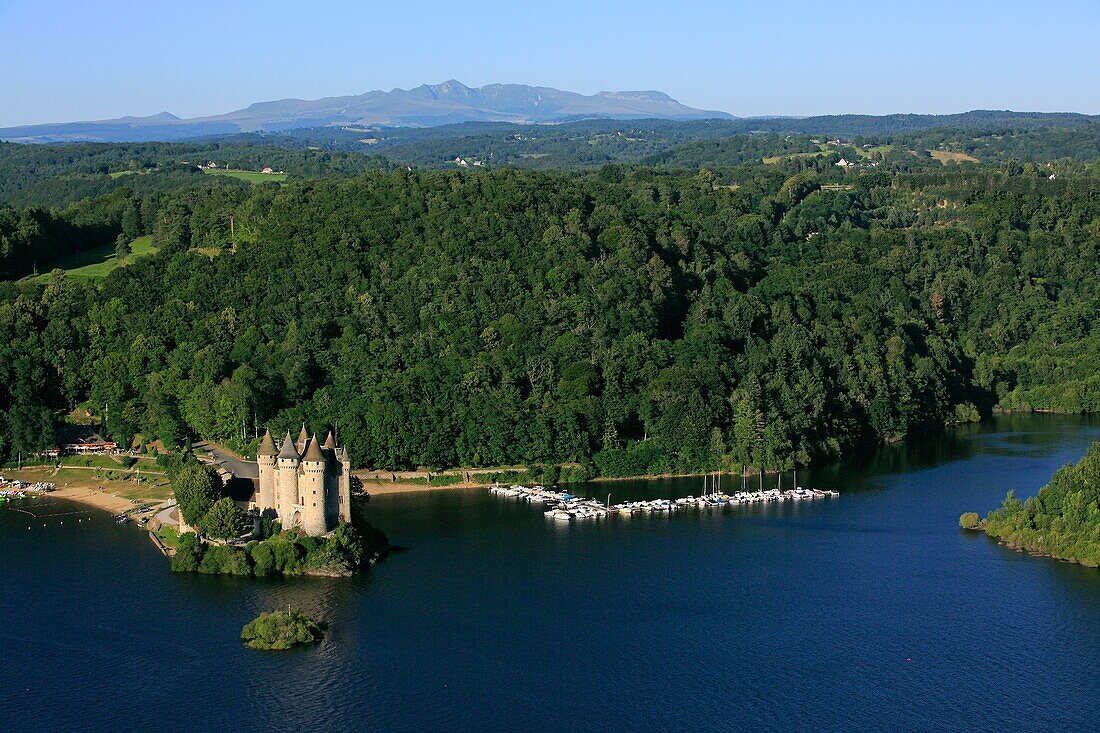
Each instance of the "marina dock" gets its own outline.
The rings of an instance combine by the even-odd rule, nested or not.
[[[784,491],[777,489],[738,492],[731,494],[716,492],[673,499],[656,499],[610,504],[541,486],[528,487],[514,485],[489,487],[491,495],[542,505],[547,519],[561,521],[594,520],[613,517],[624,518],[639,514],[670,514],[688,511],[713,511],[745,505],[764,505],[808,501],[839,497],[839,492],[835,490],[805,489],[801,487]]]

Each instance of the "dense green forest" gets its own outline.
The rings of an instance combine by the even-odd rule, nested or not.
[[[977,515],[963,516],[964,527],[981,529],[991,536],[1017,547],[1094,567],[1100,566],[1100,443],[1095,443],[1078,464],[1065,466],[1056,472],[1048,485],[1023,503],[1010,491],[1001,507],[991,512],[979,524]]]
[[[52,253],[91,239],[150,235],[159,251],[97,280],[78,282],[64,275],[0,283],[0,456],[31,452],[51,443],[58,418],[78,404],[108,418],[103,430],[121,441],[160,439],[171,447],[199,434],[245,448],[258,427],[337,426],[357,466],[390,467],[579,462],[587,472],[614,475],[750,465],[773,467],[837,456],[866,441],[890,441],[1005,408],[1093,411],[1100,407],[1097,254],[1100,231],[1100,173],[1090,164],[1050,166],[1020,163],[947,165],[906,152],[898,162],[853,140],[824,149],[807,136],[743,136],[724,145],[742,153],[713,170],[642,166],[539,172],[506,167],[433,172],[386,166],[373,158],[318,168],[320,178],[247,186],[182,169],[186,184],[141,188],[128,182],[91,198],[0,212],[2,276],[19,278]],[[40,194],[64,187],[72,171],[62,163],[37,178]],[[133,154],[89,146],[129,171]],[[861,164],[846,171],[832,162],[850,148]],[[18,148],[8,158],[56,153],[65,148]],[[294,158],[323,152],[286,150],[288,172]],[[154,178],[138,172],[109,180]]]

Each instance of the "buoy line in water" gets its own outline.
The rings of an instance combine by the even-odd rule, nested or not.
[[[10,506],[5,508],[6,510],[20,512],[36,518],[43,518],[58,517],[80,515],[85,515],[86,511],[76,511],[56,513],[46,514],[36,514],[28,510]],[[89,520],[92,518],[91,515],[86,515]]]

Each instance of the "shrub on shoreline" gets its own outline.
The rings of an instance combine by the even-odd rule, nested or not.
[[[381,553],[388,545],[385,535],[368,524],[364,524],[362,533],[350,524],[342,523],[327,537],[313,537],[299,534],[294,530],[283,532],[264,540],[251,542],[244,546],[204,544],[193,532],[180,535],[178,548],[171,565],[173,572],[198,572],[206,574],[227,574],[263,578],[277,575],[288,576],[307,574],[341,576],[351,575],[367,561]]]
[[[1036,495],[1022,502],[1010,490],[1000,507],[987,515],[981,527],[990,536],[1016,547],[1093,567],[1100,566],[1100,442],[1096,442],[1078,464],[1063,466]]]

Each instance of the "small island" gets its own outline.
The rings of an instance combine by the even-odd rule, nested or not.
[[[250,648],[262,650],[284,650],[299,645],[318,643],[323,637],[322,626],[299,609],[289,609],[285,611],[276,611],[262,614],[244,626],[241,633],[241,640]]]
[[[1066,465],[1055,473],[1049,483],[1034,496],[1022,502],[1010,490],[1000,507],[982,519],[974,512],[962,514],[959,525],[965,529],[981,531],[1011,547],[1092,567],[1100,567],[1100,442],[1096,442],[1076,465]]]

